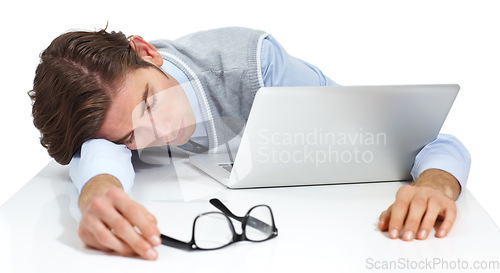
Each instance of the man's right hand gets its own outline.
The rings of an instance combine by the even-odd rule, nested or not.
[[[138,255],[143,258],[149,260],[156,260],[158,255],[154,247],[161,245],[160,233],[157,227],[157,219],[141,205],[131,199],[123,190],[120,183],[114,176],[103,174],[94,177],[86,183],[81,192],[79,200],[79,208],[82,213],[82,217],[79,228],[78,234],[84,243],[91,247],[105,251],[113,251],[126,256]]]

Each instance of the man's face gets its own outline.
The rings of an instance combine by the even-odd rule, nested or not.
[[[124,82],[120,89],[116,92],[111,102],[111,106],[107,113],[105,120],[98,134],[98,138],[103,138],[119,144],[124,144],[130,149],[139,149],[152,146],[179,145],[185,144],[194,132],[196,124],[194,114],[184,91],[180,85],[174,78],[166,76],[161,70],[152,68],[141,68],[127,74]]]

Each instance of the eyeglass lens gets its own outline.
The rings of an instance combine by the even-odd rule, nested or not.
[[[213,249],[225,246],[233,242],[234,230],[230,219],[223,214],[218,212],[210,212],[212,213],[201,214],[196,220],[194,230],[194,241],[197,247],[203,249]],[[266,206],[256,206],[248,213],[243,227],[243,231],[247,239],[254,242],[263,241],[270,238],[273,234],[273,223],[271,210]]]
[[[222,214],[218,212],[213,212],[200,215],[196,220],[194,230],[194,241],[197,247],[203,249],[213,249],[222,247],[232,242],[233,237],[233,233],[232,228],[230,221],[227,217]]]
[[[268,206],[257,206],[252,209],[248,214],[246,225],[244,227],[246,238],[251,241],[262,241],[267,239],[271,237],[273,233],[273,223],[272,214]]]

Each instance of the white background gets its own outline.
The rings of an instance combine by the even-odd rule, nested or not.
[[[467,186],[499,226],[500,220],[499,179],[497,173],[500,153],[498,122],[500,115],[499,105],[500,47],[499,36],[500,16],[496,1],[477,0],[473,1],[397,1],[358,1],[321,1],[317,0],[299,1],[274,1],[270,0],[232,1],[213,0],[209,1],[166,0],[160,1],[27,1],[19,0],[0,3],[0,46],[1,62],[0,66],[1,126],[0,141],[2,153],[0,179],[0,206],[51,160],[38,142],[39,134],[32,124],[30,101],[27,94],[31,87],[39,54],[58,35],[71,29],[95,30],[103,28],[109,23],[108,30],[120,30],[127,35],[138,34],[149,40],[160,38],[174,39],[194,31],[226,26],[243,26],[265,30],[275,36],[289,53],[316,65],[328,76],[342,85],[442,83],[457,83],[461,85],[461,91],[442,131],[456,135],[469,149],[474,160]]]

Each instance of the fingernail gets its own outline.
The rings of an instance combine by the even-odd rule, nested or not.
[[[151,236],[149,240],[152,245],[157,246],[161,244],[161,240],[159,236]]]
[[[392,229],[394,230],[391,230],[390,234],[390,238],[396,239],[397,237],[398,239],[398,235],[399,235],[397,230],[396,229]]]
[[[409,241],[413,240],[414,238],[413,232],[411,231],[407,231],[404,235],[404,240]]]
[[[428,238],[427,237],[427,231],[425,230],[421,230],[419,233],[418,238],[423,240],[424,239]]]
[[[146,253],[146,257],[148,260],[152,260],[156,259],[157,255],[157,252],[153,249],[149,249]]]
[[[440,230],[439,231],[437,235],[437,237],[441,238],[446,236],[446,230],[442,229]]]

